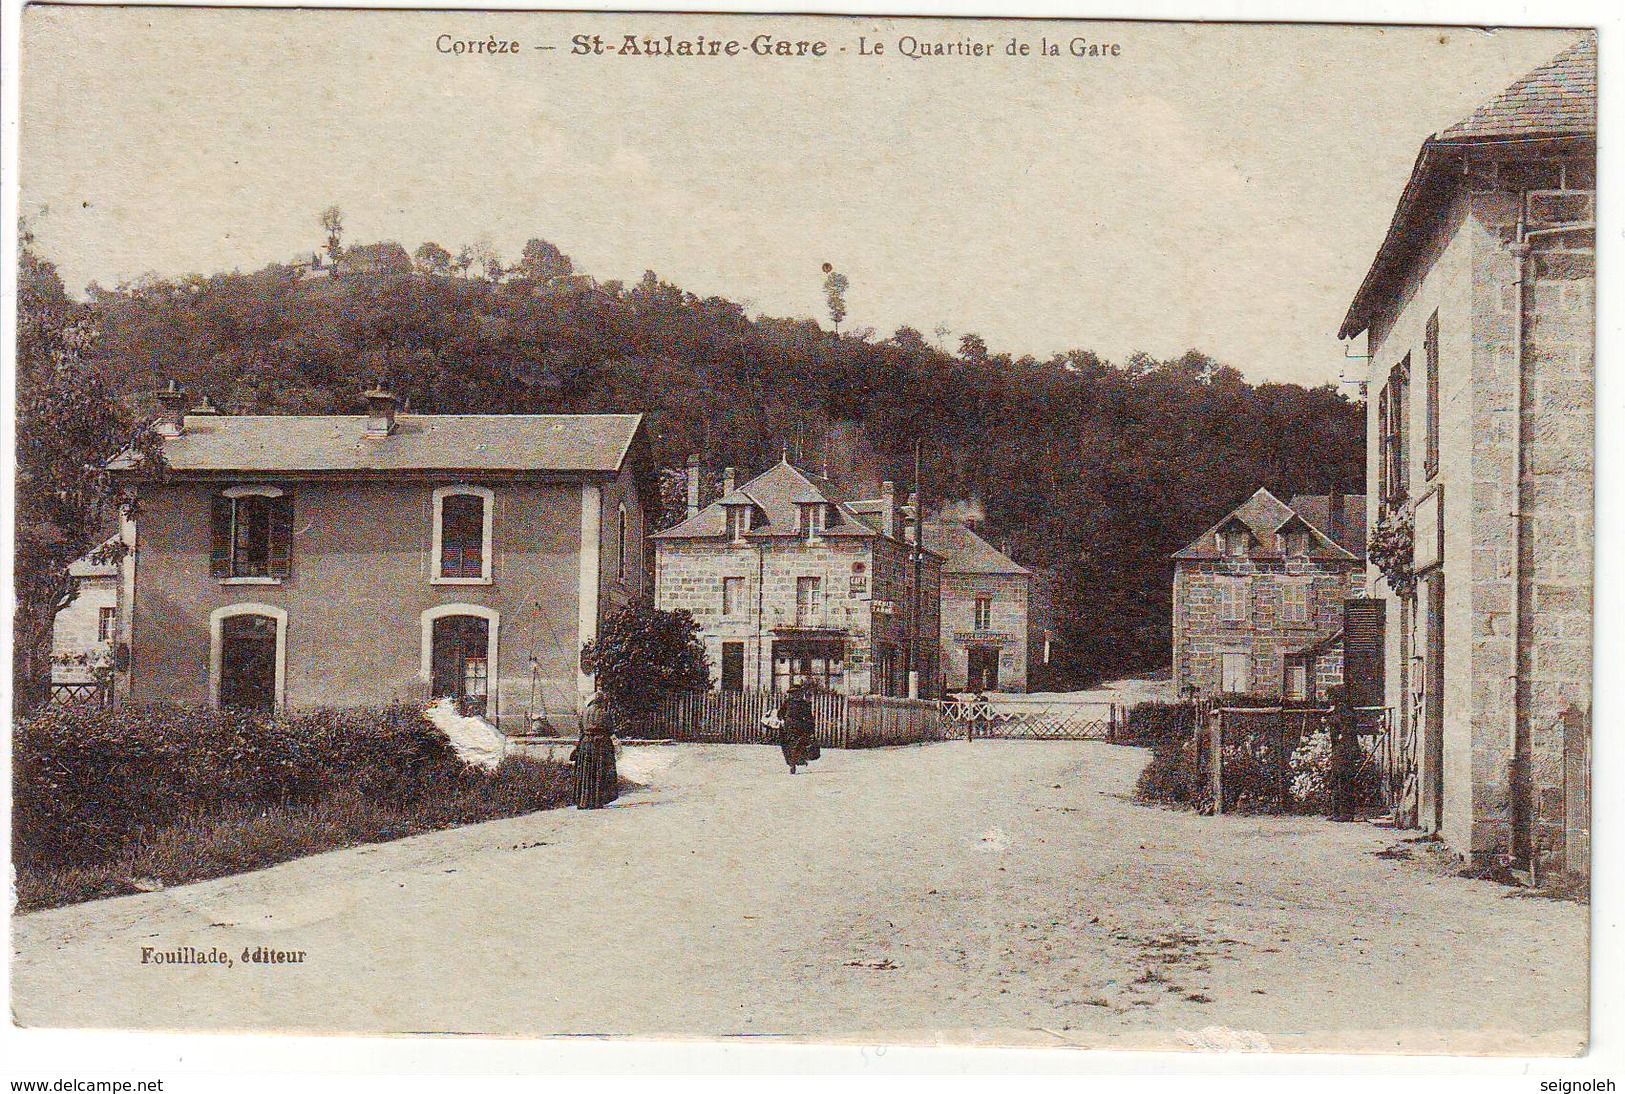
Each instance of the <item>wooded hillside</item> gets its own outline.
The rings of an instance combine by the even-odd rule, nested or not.
[[[1170,555],[1262,485],[1279,494],[1363,491],[1363,410],[1328,387],[1257,384],[1193,351],[1168,362],[1141,356],[1112,364],[1083,349],[1043,360],[997,353],[971,334],[949,349],[906,327],[885,338],[866,331],[837,333],[812,320],[753,317],[737,302],[689,294],[649,273],[633,286],[581,276],[557,249],[533,239],[518,266],[506,270],[493,255],[426,244],[413,255],[393,243],[350,248],[318,271],[292,266],[89,290],[97,331],[92,356],[135,411],[150,412],[149,393],[170,377],[229,413],[360,413],[359,391],[380,382],[410,401],[412,411],[510,413],[636,411],[648,413],[657,461],[673,469],[698,452],[709,467],[760,471],[787,446],[814,470],[828,454],[831,476],[912,483],[912,444],[921,439],[928,502],[978,500],[986,515],[983,533],[1025,564],[1053,574],[1063,683],[1081,683],[1164,667],[1169,659]]]

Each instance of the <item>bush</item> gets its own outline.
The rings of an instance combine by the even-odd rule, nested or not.
[[[340,846],[554,807],[567,801],[568,775],[560,765],[508,758],[494,772],[464,764],[444,737],[413,708],[313,711],[281,718],[242,712],[139,706],[113,710],[51,709],[16,724],[13,749],[13,857],[22,890],[25,871],[67,872],[71,877],[29,881],[42,901],[58,890],[78,892],[77,900],[101,894],[108,869],[147,871],[169,883],[229,873]],[[164,851],[177,846],[189,848],[184,855]]]

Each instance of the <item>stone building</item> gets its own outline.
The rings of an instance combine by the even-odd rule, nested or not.
[[[948,691],[1025,692],[1029,685],[1029,659],[1035,651],[1042,657],[1046,646],[1041,633],[1035,643],[1033,631],[1039,626],[1034,607],[1034,574],[1005,555],[962,522],[939,516],[925,522],[925,545],[943,557],[941,645],[943,649],[945,684]]]
[[[1586,810],[1591,680],[1594,398],[1596,40],[1589,33],[1463,120],[1424,141],[1387,233],[1341,327],[1341,337],[1367,336],[1369,518],[1375,531],[1400,545],[1388,568],[1398,589],[1373,566],[1370,588],[1385,604],[1385,700],[1417,757],[1417,791],[1409,817],[1479,864],[1505,863],[1534,876],[1550,868],[1584,869],[1589,857]]]
[[[121,564],[115,559],[102,560],[99,556],[116,546],[119,536],[113,536],[89,554],[69,565],[69,574],[75,589],[72,600],[57,612],[53,624],[52,651],[52,681],[60,683],[82,683],[94,679],[93,667],[100,661],[112,663],[120,640]]]
[[[1265,489],[1261,489],[1173,558],[1173,678],[1177,693],[1270,695],[1294,701],[1325,700],[1329,689],[1343,683],[1343,607],[1345,598],[1364,588],[1365,498],[1358,496],[1300,496],[1285,504]]]
[[[132,549],[125,559],[130,609],[121,621],[130,656],[118,687],[125,702],[163,701],[260,709],[380,705],[445,696],[516,735],[541,725],[573,728],[594,681],[580,671],[580,651],[611,612],[649,587],[644,513],[655,501],[654,469],[641,419],[635,415],[397,415],[393,395],[369,391],[367,415],[271,416],[183,413],[184,394],[161,392],[164,474],[148,477],[132,455],[115,460],[110,471],[140,502]]]
[[[722,690],[786,690],[796,677],[810,677],[842,695],[910,695],[910,672],[918,673],[918,695],[932,695],[938,671],[938,613],[942,558],[927,549],[920,560],[921,595],[916,606],[913,553],[903,528],[909,512],[888,482],[877,501],[854,504],[832,483],[783,461],[742,485],[735,485],[732,468],[725,472],[722,497],[700,508],[697,468],[690,464],[688,517],[680,524],[654,535],[656,604],[664,610],[687,609],[699,624],[715,674],[715,685]]]

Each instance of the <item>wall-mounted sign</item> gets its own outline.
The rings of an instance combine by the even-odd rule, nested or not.
[[[1414,513],[1414,553],[1413,570],[1421,571],[1441,563],[1444,538],[1443,489],[1442,484],[1417,503]]]
[[[889,600],[880,600],[878,599],[871,602],[872,611],[876,614],[887,615],[895,614],[895,603]]]
[[[855,598],[864,598],[868,596],[869,589],[867,573],[855,571],[849,577],[849,591],[851,596]]]
[[[982,643],[995,644],[1010,641],[1011,637],[1009,634],[978,631],[971,632],[958,632],[954,634],[955,641],[965,643]]]

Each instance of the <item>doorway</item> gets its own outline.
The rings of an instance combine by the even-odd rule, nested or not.
[[[1424,823],[1430,831],[1441,831],[1444,824],[1445,748],[1443,679],[1444,675],[1444,573],[1437,569],[1423,577],[1422,663],[1417,684],[1422,694],[1418,709],[1421,725],[1422,757],[1421,785],[1423,798],[1422,809]]]
[[[741,642],[724,642],[722,646],[721,659],[721,673],[720,690],[727,692],[738,692],[744,690],[744,659],[745,645]]]
[[[252,613],[242,613],[226,617],[220,621],[220,660],[218,702],[222,709],[270,711],[276,707],[279,620],[271,616]]]
[[[466,615],[446,615],[434,620],[431,647],[431,698],[454,698],[460,715],[483,717],[487,715],[490,672],[489,657],[489,622],[481,617]]]
[[[967,688],[972,691],[984,692],[997,690],[999,678],[999,650],[995,647],[971,647],[967,652]]]

